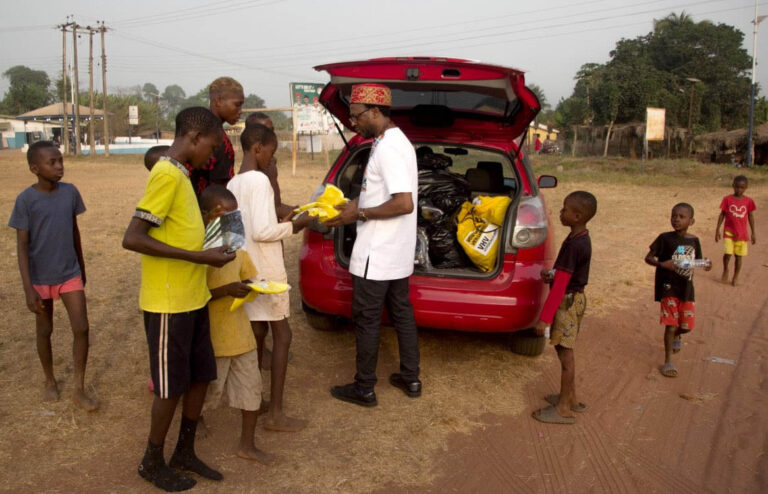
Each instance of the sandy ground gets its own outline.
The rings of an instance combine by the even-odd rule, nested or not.
[[[768,426],[767,301],[768,247],[763,234],[746,259],[740,288],[718,283],[721,247],[713,242],[719,199],[731,190],[723,183],[709,187],[563,183],[546,195],[555,214],[565,193],[580,187],[594,192],[601,204],[591,226],[594,250],[588,309],[577,351],[577,389],[589,408],[574,426],[543,425],[530,418],[530,412],[545,404],[541,397],[558,389],[559,371],[552,349],[537,359],[511,355],[502,339],[480,335],[424,331],[421,336],[424,397],[413,401],[384,383],[378,387],[379,407],[368,410],[332,400],[327,388],[350,380],[354,367],[354,336],[349,330],[322,334],[309,328],[301,312],[298,289],[292,291],[293,358],[288,372],[287,405],[291,413],[311,420],[308,429],[294,435],[257,430],[257,444],[280,459],[270,468],[235,457],[240,415],[231,409],[219,409],[208,417],[214,435],[197,443],[199,455],[221,469],[226,478],[221,484],[200,480],[197,491],[274,492],[368,492],[372,491],[493,492],[762,492],[768,489]],[[62,305],[56,304],[54,347],[56,372],[62,388],[61,402],[41,403],[42,375],[34,346],[34,319],[26,309],[18,276],[14,231],[5,227],[0,234],[0,299],[6,307],[0,349],[0,490],[12,492],[154,492],[135,470],[146,442],[151,396],[146,390],[147,368],[146,346],[137,303],[139,256],[122,250],[119,243],[147,176],[138,158],[122,157],[108,161],[67,160],[64,180],[77,184],[89,209],[80,219],[88,274],[87,292],[92,342],[87,381],[103,407],[90,415],[75,408],[68,399],[72,388],[71,335]],[[677,361],[681,377],[669,380],[657,374],[663,355],[657,305],[652,302],[652,269],[641,262],[654,235],[668,229],[669,207],[685,199],[698,208],[692,232],[701,237],[705,255],[716,259],[714,271],[697,275],[697,329],[686,337]],[[300,161],[296,178],[291,176],[287,156],[279,157],[284,201],[304,203],[325,174],[324,158]],[[0,170],[5,178],[0,207],[9,216],[15,195],[34,180],[20,153],[0,152]],[[380,377],[396,370],[397,347],[392,329],[384,331],[379,364]],[[289,281],[297,287],[298,235],[285,242]],[[763,209],[768,202],[765,186],[747,191],[757,202],[758,233],[768,231]],[[735,366],[706,360],[711,355],[735,360]],[[178,425],[173,423],[166,452],[170,455]],[[558,225],[555,233],[558,243],[567,232]]]

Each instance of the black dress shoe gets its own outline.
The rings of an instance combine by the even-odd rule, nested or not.
[[[332,396],[340,400],[367,407],[372,407],[377,405],[377,400],[375,392],[372,390],[366,390],[357,385],[357,383],[352,383],[345,385],[332,387],[330,391]]]
[[[408,396],[412,398],[421,397],[422,385],[421,380],[407,381],[398,373],[394,373],[390,375],[389,381],[391,385],[400,389]]]

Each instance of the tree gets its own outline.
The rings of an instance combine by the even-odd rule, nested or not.
[[[181,108],[182,104],[186,98],[186,94],[180,86],[176,85],[168,85],[165,89],[161,96],[163,102],[165,107],[166,115],[171,116],[175,115]]]
[[[210,103],[209,98],[209,91],[207,87],[205,87],[200,90],[194,95],[187,98],[182,102],[180,109],[183,109],[195,106],[209,107]]]
[[[684,11],[655,21],[653,31],[644,36],[619,40],[610,54],[610,60],[604,64],[586,64],[579,70],[571,99],[579,99],[572,105],[558,104],[558,111],[562,119],[574,126],[575,109],[586,103],[584,121],[611,127],[613,123],[644,121],[647,106],[666,108],[667,124],[675,126],[687,126],[692,90],[693,94],[693,130],[715,130],[746,126],[749,86],[747,75],[751,60],[742,45],[744,37],[742,32],[731,26],[704,21],[696,22]],[[692,84],[691,77],[701,81]]]
[[[13,115],[18,115],[42,106],[44,106],[50,102],[50,95],[49,91],[50,81],[46,72],[39,70],[34,70],[22,65],[18,65],[10,68],[3,73],[4,77],[8,78],[10,82],[8,91],[0,104],[3,112]]]
[[[61,75],[55,80],[51,93],[54,100],[57,101],[62,102],[64,98],[63,91],[63,81]],[[70,77],[67,77],[66,94],[67,99],[70,104],[71,102],[72,96],[72,81]]]
[[[146,82],[142,87],[142,93],[145,100],[154,102],[156,97],[160,95],[159,89],[152,83]]]
[[[536,96],[539,101],[542,112],[548,109],[551,107],[545,95],[543,90],[538,85],[534,84],[529,84],[528,87]]]
[[[244,103],[243,108],[263,108],[266,106],[264,100],[260,97],[256,95],[251,93],[246,96]]]

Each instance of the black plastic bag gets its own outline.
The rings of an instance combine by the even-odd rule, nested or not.
[[[471,188],[469,183],[463,176],[444,170],[425,170],[418,173],[419,188],[418,190],[419,198],[429,199],[434,206],[443,211],[445,215],[450,216],[466,201],[470,200],[471,194]]]
[[[440,268],[458,268],[468,266],[468,260],[457,239],[457,226],[453,216],[444,216],[443,218],[427,225],[425,229],[429,242],[429,258],[433,267]]]

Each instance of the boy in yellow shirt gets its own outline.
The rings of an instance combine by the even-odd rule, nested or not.
[[[143,312],[150,364],[155,396],[152,406],[150,431],[146,451],[138,469],[139,475],[165,491],[180,491],[192,488],[197,481],[175,470],[188,471],[212,480],[222,480],[222,475],[197,458],[194,449],[195,431],[209,382],[216,379],[216,365],[210,338],[207,303],[211,296],[207,286],[205,265],[222,266],[234,259],[236,255],[226,252],[227,246],[203,250],[204,226],[195,194],[184,162],[198,168],[204,165],[222,138],[221,122],[209,109],[194,106],[181,111],[176,117],[176,131],[173,144],[151,170],[143,197],[139,202],[123,238],[123,247],[142,254],[139,306]],[[177,405],[183,395],[183,404],[178,442],[169,464],[164,463],[163,446]]]
[[[224,394],[229,405],[242,410],[242,422],[241,435],[237,453],[240,457],[266,464],[273,464],[275,457],[256,448],[254,444],[254,433],[261,403],[262,380],[259,365],[256,340],[244,307],[240,306],[234,311],[229,310],[234,298],[243,298],[252,291],[244,281],[256,276],[257,272],[246,250],[238,250],[233,261],[220,268],[209,266],[207,272],[207,282],[212,296],[208,306],[212,344],[216,359],[217,379],[210,383],[204,409],[216,408]],[[223,186],[214,184],[208,186],[201,195],[200,204],[205,225],[220,215],[237,210],[237,202],[234,195]]]

